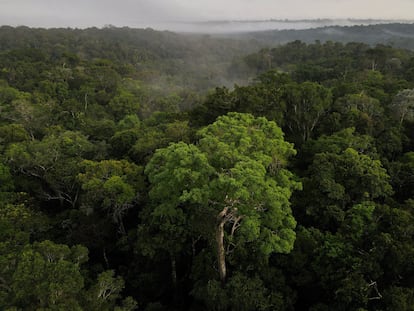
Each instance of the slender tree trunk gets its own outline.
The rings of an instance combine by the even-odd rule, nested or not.
[[[224,285],[226,278],[226,264],[225,257],[224,236],[224,226],[225,222],[221,221],[217,226],[216,237],[217,251],[218,267],[220,279],[220,280]]]
[[[84,108],[85,114],[88,108],[88,93],[85,93],[84,100]]]
[[[103,251],[103,256],[106,266],[107,269],[109,269],[109,265],[110,267],[109,263],[106,253],[106,249],[104,246]]]
[[[372,62],[371,70],[374,71],[376,70],[377,65],[375,59],[373,59]]]
[[[171,276],[174,290],[177,286],[177,277],[176,262],[175,258],[171,253]]]
[[[226,222],[226,218],[229,207],[227,206],[218,214],[217,218],[216,239],[216,240],[218,267],[220,279],[223,285],[225,283],[226,277],[226,263],[225,258],[224,235],[224,226]]]

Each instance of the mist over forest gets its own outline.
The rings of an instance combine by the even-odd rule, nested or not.
[[[213,310],[412,311],[414,304],[414,117],[414,24],[407,20],[345,19],[241,20],[152,24],[153,28],[117,27],[109,23],[104,27],[43,28],[0,26],[0,310],[24,310],[53,311]]]
[[[137,27],[142,28],[150,27],[159,30],[167,30],[176,32],[187,33],[223,34],[254,32],[265,31],[295,30],[317,28],[333,26],[360,26],[386,24],[401,23],[413,23],[413,20],[400,20],[394,19],[390,20],[372,19],[333,19],[325,18],[323,19],[280,19],[258,20],[222,20],[200,21],[187,21],[165,22],[153,22],[150,26],[144,23],[140,25],[138,21]]]

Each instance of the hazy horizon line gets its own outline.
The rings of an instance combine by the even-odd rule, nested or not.
[[[253,22],[251,23],[258,22],[303,22],[334,21],[374,21],[372,22],[379,21],[399,21],[414,22],[414,18],[410,19],[406,18],[355,18],[347,17],[343,18],[329,17],[322,17],[318,18],[278,18],[256,19],[216,19],[218,20],[210,19],[201,21],[197,20],[192,21],[190,20],[170,20],[158,21],[161,22],[166,22],[189,23],[209,23],[230,22]]]
[[[248,25],[272,23],[289,24],[301,23],[306,24],[316,24],[317,27],[281,28],[265,28],[256,30],[262,31],[273,30],[277,31],[286,30],[300,30],[312,28],[337,27],[354,26],[365,26],[396,23],[407,24],[414,24],[414,19],[375,18],[320,18],[282,18],[260,19],[224,19],[199,21],[174,20],[154,21],[150,23],[138,20],[131,24],[124,24],[124,25],[109,23],[101,25],[92,25],[78,26],[74,25],[68,26],[32,26],[25,24],[19,24],[15,25],[7,24],[0,25],[0,27],[10,27],[14,28],[23,27],[38,29],[81,29],[96,28],[100,29],[111,28],[149,29],[160,31],[168,31],[180,33],[189,31],[177,28],[174,29],[174,25],[178,27],[188,25],[203,27],[202,28],[192,30],[199,33],[212,33],[223,32],[216,28],[221,25],[235,26],[232,24]],[[234,29],[230,32],[244,32],[247,30],[238,29]],[[335,22],[350,22],[350,24],[335,24]],[[165,27],[168,25],[173,27]],[[208,28],[209,25],[213,28]]]

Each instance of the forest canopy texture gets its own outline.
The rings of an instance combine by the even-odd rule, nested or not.
[[[414,52],[383,44],[294,41],[265,48],[264,40],[187,35],[125,28],[85,29],[41,29],[0,27],[0,310],[287,310],[373,310],[377,311],[414,310],[414,77]]]

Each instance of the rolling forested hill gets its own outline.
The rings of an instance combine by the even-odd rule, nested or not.
[[[224,38],[212,38],[208,35],[187,35],[164,31],[155,31],[151,29],[137,29],[108,27],[103,29],[92,28],[86,29],[32,29],[25,27],[12,28],[3,26],[0,30],[0,51],[20,51],[32,49],[39,51],[52,62],[58,61],[66,54],[80,60],[89,61],[99,59],[105,59],[133,70],[137,78],[149,82],[154,85],[158,84],[168,88],[180,87],[188,89],[204,91],[209,88],[227,83],[228,75],[226,71],[228,64],[235,58],[239,58],[258,49],[257,42],[250,40],[236,40]]]
[[[409,49],[414,49],[414,24],[408,24],[397,23],[393,24],[384,24],[360,26],[331,26],[309,29],[297,30],[263,31],[240,35],[241,38],[253,38],[268,45],[283,44],[296,40],[302,41],[306,43],[312,43],[317,40],[324,42],[329,41],[345,43],[354,42],[361,42],[373,45],[378,44],[391,45],[395,47]]]
[[[358,42],[374,45],[378,44],[389,45],[397,48],[414,49],[414,24],[383,24],[379,25],[341,27],[337,26],[303,30],[264,31],[255,33],[224,34],[218,35],[182,34],[165,31],[161,32],[150,29],[138,29],[109,27],[102,29],[93,28],[85,29],[31,29],[27,27],[19,27],[15,28],[4,26],[0,28],[0,51],[12,51],[28,49],[41,50],[50,62],[61,59],[63,52],[81,60],[107,59],[118,64],[123,64],[125,70],[131,69],[134,73],[135,77],[169,93],[182,89],[204,92],[210,88],[221,85],[232,87],[234,83],[244,84],[255,76],[255,72],[244,66],[243,58],[248,54],[254,53],[263,48],[268,48],[297,40],[307,43],[332,41],[341,43]],[[238,68],[234,70],[235,63]]]

